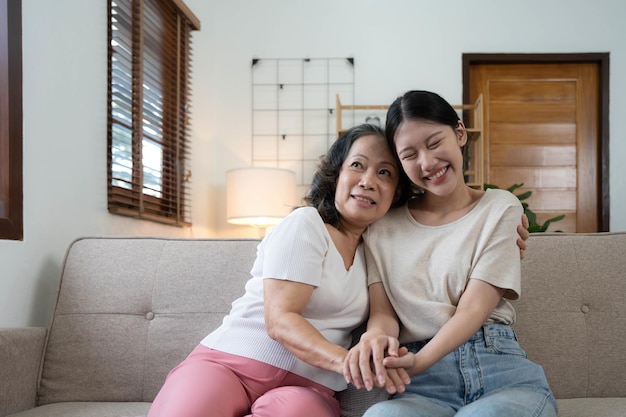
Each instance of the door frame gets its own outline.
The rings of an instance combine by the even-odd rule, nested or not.
[[[600,158],[599,181],[598,212],[600,216],[599,221],[599,231],[610,231],[610,200],[609,177],[609,63],[610,53],[549,53],[543,54],[527,53],[462,53],[463,103],[470,102],[470,69],[471,65],[488,64],[518,64],[551,63],[558,64],[563,63],[594,63],[598,65],[599,73],[599,97],[600,111],[599,118]]]

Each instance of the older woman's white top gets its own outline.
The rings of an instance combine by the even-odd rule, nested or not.
[[[302,315],[329,341],[347,348],[351,342],[351,331],[368,317],[368,300],[365,262],[362,244],[358,247],[352,266],[346,271],[343,259],[334,244],[323,221],[315,208],[303,207],[295,210],[270,230],[258,247],[256,260],[251,271],[252,278],[247,282],[244,295],[233,302],[231,311],[224,319],[221,326],[201,341],[203,345],[221,351],[257,360],[300,375],[337,391],[345,389],[346,383],[341,375],[309,365],[298,359],[279,343],[268,336],[264,321],[263,278],[274,278],[304,283],[316,287]]]

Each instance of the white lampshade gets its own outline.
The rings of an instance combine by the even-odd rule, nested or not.
[[[229,170],[226,174],[227,220],[231,224],[256,226],[260,228],[263,235],[264,228],[275,224],[287,215],[295,207],[297,198],[296,177],[294,172],[286,169],[266,167],[253,167]]]

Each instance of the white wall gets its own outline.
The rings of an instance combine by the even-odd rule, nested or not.
[[[224,220],[225,170],[249,165],[251,156],[250,63],[252,58],[355,57],[355,101],[360,104],[387,104],[400,93],[413,88],[434,89],[452,102],[462,102],[461,58],[463,53],[543,53],[610,52],[610,153],[611,231],[626,230],[626,165],[620,162],[626,157],[626,133],[619,127],[620,115],[626,114],[626,35],[626,2],[619,0],[580,1],[570,0],[507,2],[492,0],[435,2],[423,0],[315,0],[185,0],[202,22],[202,30],[194,35],[193,134],[193,227],[184,229],[110,215],[106,208],[106,2],[99,0],[23,0],[24,115],[24,204],[25,236],[23,242],[0,241],[0,327],[49,324],[63,257],[70,242],[83,235],[152,235],[186,237],[257,236],[253,229],[228,225]]]
[[[408,89],[421,88],[435,90],[454,103],[462,103],[462,53],[569,53],[610,52],[610,152],[611,230],[626,230],[626,168],[619,162],[626,154],[625,134],[618,127],[619,115],[626,111],[626,49],[626,29],[622,22],[626,15],[626,3],[619,0],[603,0],[596,2],[577,0],[506,2],[495,0],[437,2],[422,0],[359,1],[322,0],[314,2],[270,0],[258,1],[235,0],[214,5],[216,79],[221,80],[213,93],[217,98],[215,134],[216,154],[223,155],[216,163],[217,194],[223,196],[221,173],[228,169],[250,163],[250,58],[336,57],[353,56],[356,62],[355,71],[356,103],[361,104],[386,104]],[[217,205],[216,233],[221,236],[236,233],[224,221],[224,206]],[[196,11],[202,8],[203,0],[187,1]]]

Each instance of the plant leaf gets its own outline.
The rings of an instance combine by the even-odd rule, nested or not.
[[[511,192],[512,192],[519,188],[521,188],[524,184],[525,183],[521,183],[517,184],[514,184],[508,188],[506,189]]]
[[[553,222],[559,221],[565,218],[565,215],[556,216],[545,221],[543,225],[538,224],[536,215],[529,207],[528,203],[521,201],[528,198],[532,195],[532,191],[527,191],[515,196],[520,200],[520,201],[529,222],[529,226],[527,230],[531,233],[545,232],[550,224]],[[516,190],[522,187],[525,183],[516,183],[506,189],[512,193]],[[493,184],[484,183],[484,190],[491,189],[497,189],[501,188]]]
[[[543,226],[544,230],[544,231],[548,229],[549,224],[553,222],[559,221],[565,218],[565,215],[558,215],[560,216],[556,216],[545,221]]]

